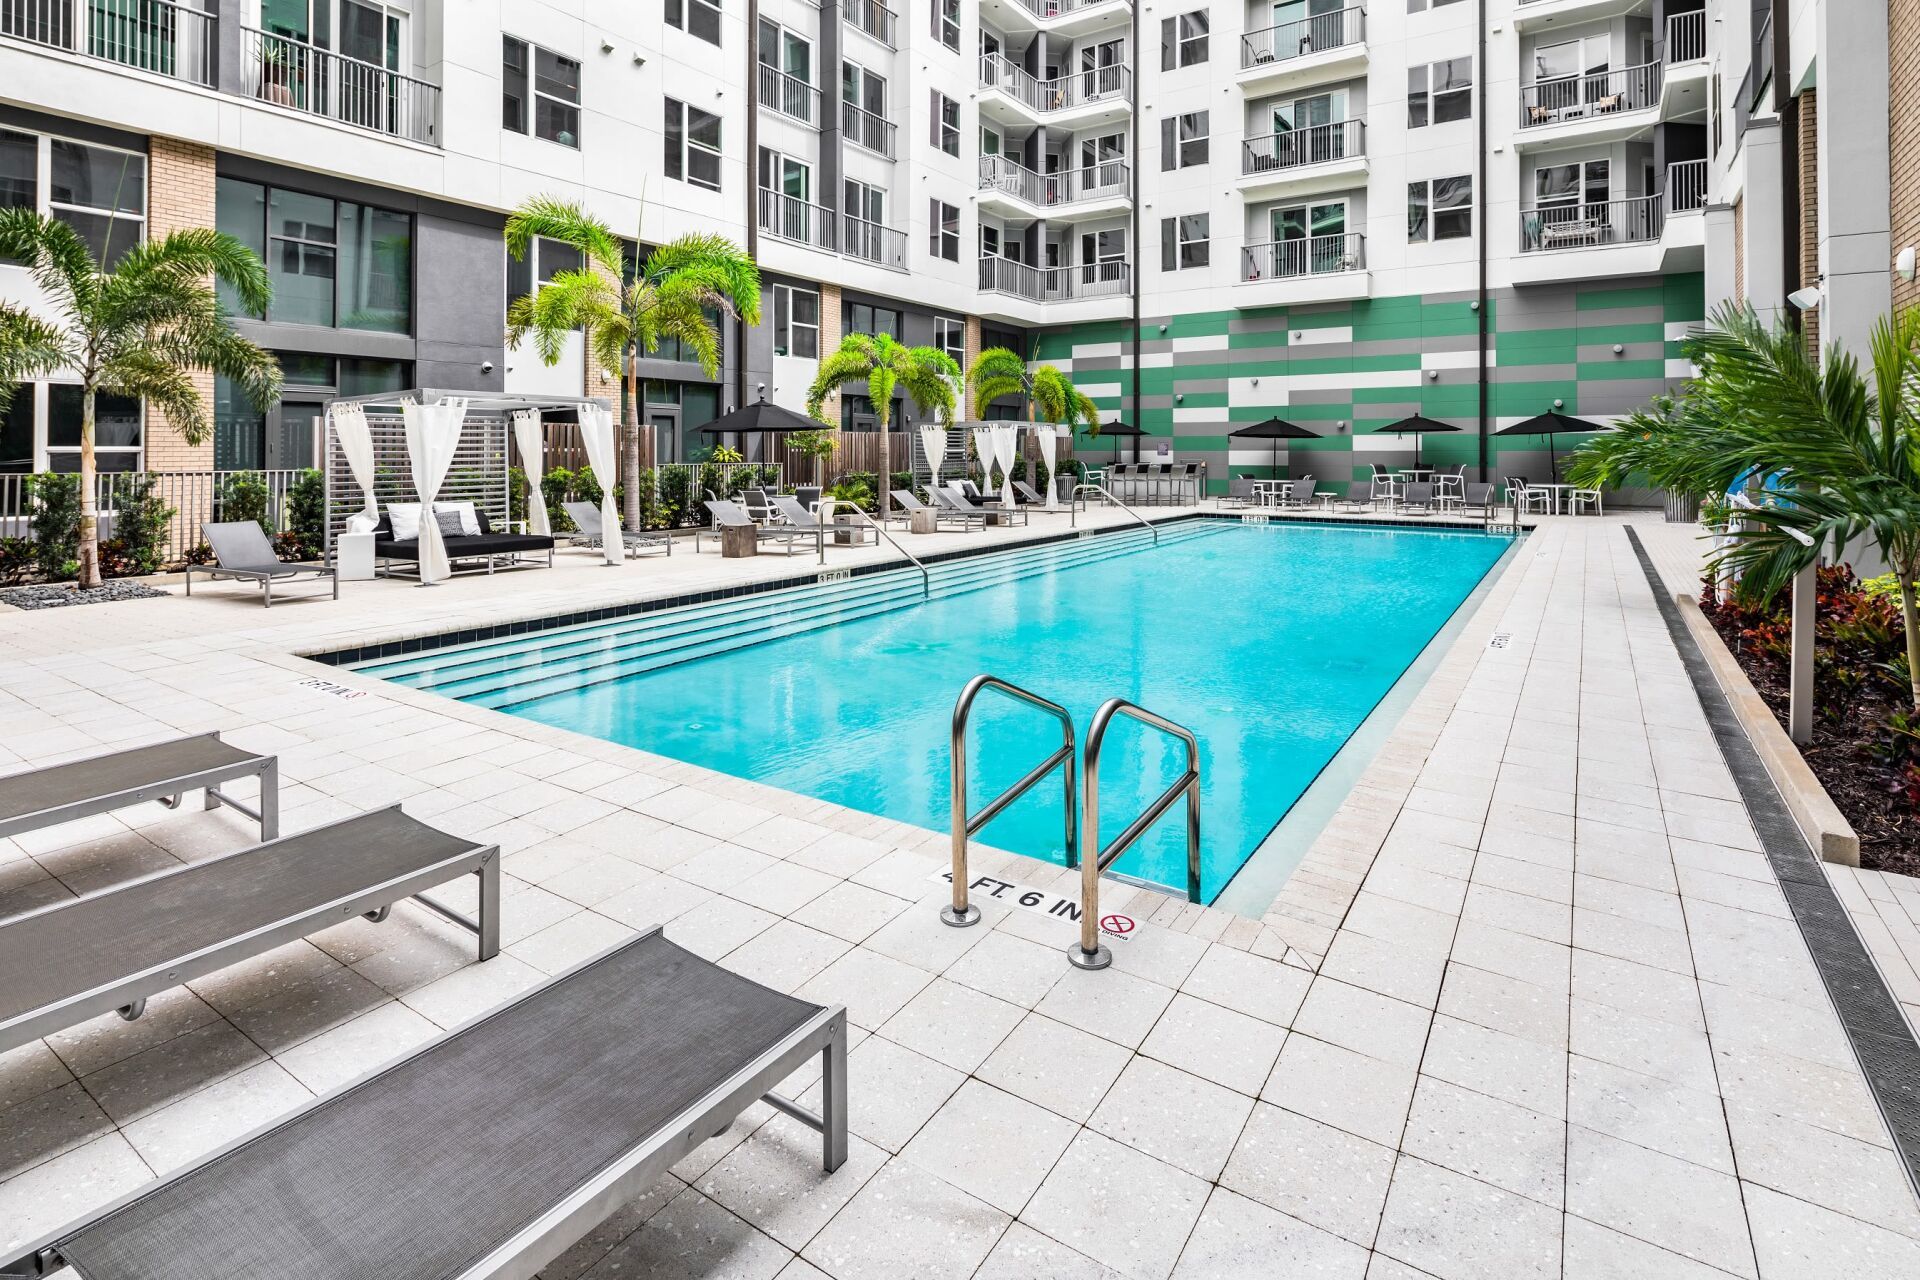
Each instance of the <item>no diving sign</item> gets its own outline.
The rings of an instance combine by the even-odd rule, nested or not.
[[[1037,914],[1058,918],[1076,926],[1082,917],[1079,901],[1051,891],[1004,880],[992,876],[980,875],[971,879],[968,886],[970,898],[982,897]],[[1139,921],[1128,915],[1109,911],[1101,913],[1099,931],[1111,940],[1128,940],[1137,930]],[[931,878],[949,886],[953,877],[950,869],[943,869]]]

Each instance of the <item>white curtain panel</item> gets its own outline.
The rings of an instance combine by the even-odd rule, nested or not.
[[[980,461],[983,470],[981,486],[983,493],[991,487],[991,473],[996,455],[994,443],[994,428],[983,426],[974,428],[972,432],[974,449]]]
[[[1051,424],[1044,424],[1037,428],[1038,442],[1042,460],[1047,472],[1047,482],[1045,496],[1045,507],[1050,511],[1058,508],[1058,492],[1055,468],[1059,436],[1057,428]]]
[[[356,404],[336,404],[329,409],[329,420],[353,478],[363,493],[364,506],[362,511],[349,519],[345,531],[357,533],[370,532],[378,522],[378,504],[375,494],[375,467],[373,445],[363,406]]]
[[[1018,448],[1018,428],[1013,426],[996,427],[993,431],[995,456],[1002,471],[1001,501],[1004,506],[1011,507],[1015,504],[1015,496],[1012,487],[1012,472]]]
[[[551,536],[551,525],[541,485],[544,468],[544,439],[541,419],[538,410],[520,410],[511,415],[514,439],[528,482],[528,530],[535,535]]]
[[[418,538],[420,580],[423,585],[439,582],[450,576],[450,565],[433,507],[458,448],[464,424],[467,401],[448,397],[433,405],[403,404],[402,409],[412,483],[422,511]]]
[[[946,431],[937,425],[922,425],[918,429],[921,444],[931,472],[930,485],[936,488],[939,484],[939,471],[946,449]]]
[[[603,490],[601,513],[603,554],[608,565],[622,564],[624,546],[620,531],[622,526],[614,495],[617,478],[617,455],[613,417],[610,410],[585,405],[579,411],[581,436],[592,469]]]

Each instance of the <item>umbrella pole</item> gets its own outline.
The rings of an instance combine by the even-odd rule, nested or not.
[[[1550,482],[1558,483],[1557,468],[1557,456],[1555,448],[1555,436],[1549,432],[1550,472]]]

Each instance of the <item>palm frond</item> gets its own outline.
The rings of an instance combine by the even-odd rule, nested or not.
[[[136,350],[122,353],[101,370],[100,390],[140,399],[161,411],[173,429],[190,445],[202,445],[212,436],[212,426],[205,403],[188,371],[153,352]],[[278,381],[277,362],[274,368],[274,380]]]
[[[77,322],[91,310],[99,287],[100,270],[85,242],[71,226],[57,218],[43,217],[29,208],[0,209],[0,259],[12,259],[24,264],[42,293],[70,320]]]
[[[64,331],[17,304],[0,302],[0,412],[6,409],[16,384],[49,375],[72,364],[75,354]]]
[[[522,260],[536,239],[549,239],[569,245],[580,251],[586,259],[601,266],[618,278],[622,269],[622,251],[620,241],[606,224],[576,203],[549,196],[538,196],[525,201],[509,215],[505,228],[507,250],[517,260]]]
[[[642,268],[642,277],[659,285],[680,276],[707,294],[710,306],[741,317],[749,326],[759,324],[761,285],[758,267],[742,248],[725,236],[709,233],[690,233],[652,251]]]

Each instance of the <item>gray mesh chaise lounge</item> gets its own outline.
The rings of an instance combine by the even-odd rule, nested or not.
[[[241,850],[152,874],[0,921],[0,1053],[112,1010],[137,1019],[148,997],[359,914],[384,921],[393,903],[410,896],[478,935],[481,960],[498,953],[499,848],[451,835],[406,816],[395,805]],[[477,922],[421,896],[423,890],[471,872],[481,879]]]
[[[152,801],[177,808],[185,792],[204,788],[206,809],[226,805],[260,822],[262,841],[278,836],[278,758],[249,752],[222,742],[217,732],[143,746],[0,777],[0,838]],[[256,811],[217,789],[222,783],[256,775],[260,780],[260,805]]]
[[[719,530],[723,527],[751,527],[757,530],[756,537],[757,547],[777,543],[790,556],[798,545],[801,549],[818,541],[817,534],[798,530],[786,525],[761,526],[756,524],[737,503],[727,500],[708,500],[704,502],[712,517],[715,527],[696,533],[694,543],[696,554],[704,541],[720,542],[721,538]]]
[[[976,514],[951,510],[943,506],[930,506],[922,501],[910,490],[895,489],[891,491],[894,502],[910,514],[917,511],[933,511],[937,528],[941,524],[956,524],[964,529],[984,529],[986,524],[986,513]]]
[[[597,549],[602,546],[603,520],[600,508],[594,503],[568,501],[561,505],[578,530],[572,539],[576,544]],[[630,532],[622,528],[619,534],[625,554],[630,557],[645,549],[664,549],[670,557],[672,552],[672,536],[665,531],[651,532]]]
[[[273,584],[311,575],[331,582],[333,599],[339,599],[339,580],[332,567],[316,564],[280,562],[265,532],[256,521],[207,522],[201,525],[203,536],[215,555],[216,563],[212,565],[188,565],[185,570],[185,593],[191,596],[193,576],[196,572],[213,579],[226,578],[256,582],[262,587],[265,607],[271,607]]]
[[[837,1170],[846,1157],[846,1016],[843,1007],[824,1009],[763,987],[671,944],[655,927],[442,1038],[44,1239],[11,1261],[0,1257],[0,1276],[44,1276],[68,1264],[86,1280],[152,1280],[156,1277],[298,1277],[302,1280],[526,1280],[652,1185],[668,1168],[760,1099],[822,1133],[824,1169]],[[824,1059],[820,1115],[768,1092],[815,1053]]]

